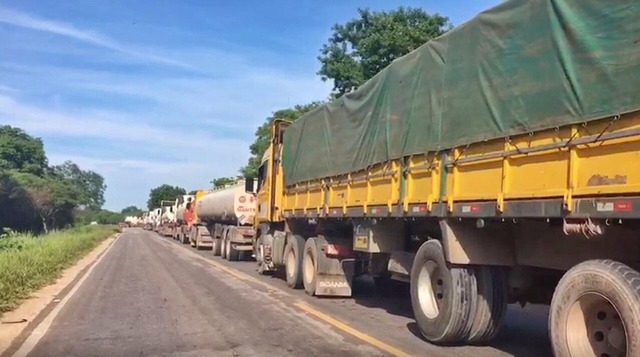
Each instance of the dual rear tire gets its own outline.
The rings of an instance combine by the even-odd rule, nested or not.
[[[302,271],[303,263],[303,252],[305,248],[305,239],[298,235],[293,235],[288,238],[288,240],[284,250],[284,254],[285,272],[287,284],[290,288],[297,289],[301,288],[303,284],[303,275]]]
[[[309,238],[306,242],[304,248],[304,252],[302,266],[303,285],[306,293],[314,297],[316,291],[318,264],[317,238]]]
[[[502,269],[497,267],[450,267],[446,261],[441,243],[435,239],[424,243],[417,252],[412,268],[410,289],[412,306],[417,324],[424,337],[431,342],[439,344],[460,344],[464,343],[483,344],[494,338],[500,329],[506,313],[507,299],[507,282],[506,275]]]
[[[238,261],[240,258],[240,251],[234,248],[230,238],[233,235],[237,233],[234,227],[225,226],[222,231],[220,242],[220,254],[221,258],[231,261]],[[214,242],[216,245],[215,241],[219,241],[217,238]]]

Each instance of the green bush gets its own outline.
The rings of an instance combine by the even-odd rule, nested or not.
[[[116,232],[116,226],[88,226],[80,227],[36,237],[29,235],[19,235],[6,238],[0,238],[0,314],[15,308],[21,300],[28,298],[34,291],[52,282],[59,277],[62,271],[76,262],[105,239]]]

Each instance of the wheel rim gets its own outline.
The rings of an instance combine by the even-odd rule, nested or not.
[[[305,282],[310,284],[313,280],[315,273],[315,266],[313,257],[311,251],[307,251],[305,255],[305,258],[303,264],[304,265],[303,272],[303,277]]]
[[[567,342],[571,356],[584,356],[611,357],[626,356],[627,334],[622,320],[617,310],[610,300],[598,293],[588,293],[579,297],[575,303],[570,307],[566,325]]]
[[[441,272],[436,263],[428,260],[422,267],[418,275],[417,284],[418,299],[422,311],[423,311],[427,318],[434,319],[438,316],[444,299],[444,280],[442,277]]]
[[[295,270],[296,258],[293,249],[290,249],[288,253],[285,261],[285,265],[287,276],[293,278],[295,274]]]
[[[231,250],[231,245],[230,240],[227,240],[226,243],[226,252],[227,256],[230,254]]]

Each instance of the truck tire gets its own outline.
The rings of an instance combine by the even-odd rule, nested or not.
[[[507,306],[508,282],[505,270],[499,267],[480,266],[472,269],[476,280],[477,289],[474,318],[469,320],[471,324],[468,340],[470,344],[485,344],[491,341],[497,335],[501,328],[506,314]]]
[[[549,318],[550,337],[554,354],[559,357],[606,356],[640,356],[640,273],[621,263],[610,260],[590,260],[579,264],[567,271],[558,284],[553,296]]]
[[[290,288],[297,289],[301,288],[303,284],[302,270],[303,252],[305,245],[305,239],[298,235],[290,235],[284,250],[284,255],[285,273],[287,284]]]
[[[230,237],[234,237],[237,233],[237,229],[234,227],[230,227],[227,233],[227,259],[230,261],[238,261],[240,258],[240,251],[234,248]]]
[[[222,239],[220,238],[213,238],[212,247],[212,252],[214,256],[219,256],[221,255],[221,251]]]
[[[254,253],[258,267],[258,274],[263,275],[271,274],[273,271],[269,269],[268,264],[264,261],[265,239],[267,234],[265,230],[265,233],[261,233],[257,240],[256,245],[255,253]]]
[[[476,292],[475,278],[466,267],[449,267],[445,259],[441,243],[436,240],[430,240],[422,244],[415,256],[411,272],[410,291],[412,307],[417,324],[422,334],[428,341],[438,344],[458,344],[467,341],[471,327],[470,323],[471,313],[475,312],[474,299]]]
[[[201,245],[202,235],[200,227],[199,226],[195,233],[195,238],[196,250],[204,250],[202,249],[206,248]]]
[[[318,263],[317,238],[309,238],[306,242],[304,246],[304,253],[302,267],[303,282],[304,288],[306,293],[311,296],[315,296],[316,291]]]
[[[220,257],[223,259],[227,259],[227,238],[228,226],[223,226],[222,230],[221,239],[221,252]]]

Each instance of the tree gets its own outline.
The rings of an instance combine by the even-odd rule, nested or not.
[[[323,45],[318,59],[321,63],[321,68],[318,73],[324,81],[333,80],[335,95],[338,97],[355,89],[386,67],[394,60],[414,50],[431,39],[439,36],[451,28],[448,18],[437,14],[430,15],[421,9],[408,7],[401,7],[395,10],[387,12],[377,12],[366,9],[358,9],[359,17],[351,20],[344,24],[337,24],[332,27],[333,32],[327,43]]]
[[[91,223],[96,222],[100,224],[117,224],[124,221],[126,214],[100,209],[96,210],[89,208],[84,209],[76,211],[76,224],[86,225]]]
[[[122,216],[123,215],[130,216],[138,216],[142,214],[143,210],[135,206],[130,206],[125,208],[121,211]]]
[[[104,194],[106,190],[106,186],[104,183],[104,178],[99,174],[89,170],[85,171],[80,169],[76,164],[70,161],[66,161],[61,165],[53,166],[52,169],[53,173],[63,179],[67,180],[75,186],[80,195],[78,202],[81,205],[89,207],[93,209],[100,209],[104,204]]]
[[[26,190],[15,177],[15,172],[6,171],[0,170],[0,229],[5,228],[9,228],[16,231],[24,231],[33,230],[40,226],[40,222],[36,219],[32,205]]]
[[[232,177],[222,177],[212,180],[211,182],[215,189],[216,188],[223,188],[224,186],[232,184],[236,182],[236,179]]]
[[[34,212],[41,222],[44,233],[48,232],[50,228],[60,228],[72,223],[70,222],[61,222],[56,220],[57,217],[72,217],[71,213],[78,204],[78,201],[81,194],[72,183],[66,180],[62,180],[54,176],[39,177],[28,173],[15,173],[15,180],[23,187],[26,193]]]
[[[14,170],[29,173],[40,176],[43,175],[47,167],[47,159],[45,153],[43,144],[41,139],[32,137],[20,129],[9,126],[0,126],[0,170]]]
[[[272,116],[268,117],[262,125],[258,127],[255,133],[256,138],[254,142],[250,147],[251,156],[246,166],[242,167],[240,170],[244,177],[249,178],[253,178],[257,177],[257,171],[261,164],[262,158],[269,145],[271,137],[271,125],[275,119],[282,119],[292,121],[296,120],[303,115],[320,106],[323,103],[318,101],[303,105],[297,105],[292,108],[280,110],[273,112]]]
[[[162,200],[173,201],[180,195],[186,195],[186,189],[176,186],[172,186],[165,184],[151,190],[149,195],[149,199],[147,203],[149,209],[151,210],[160,207]]]

